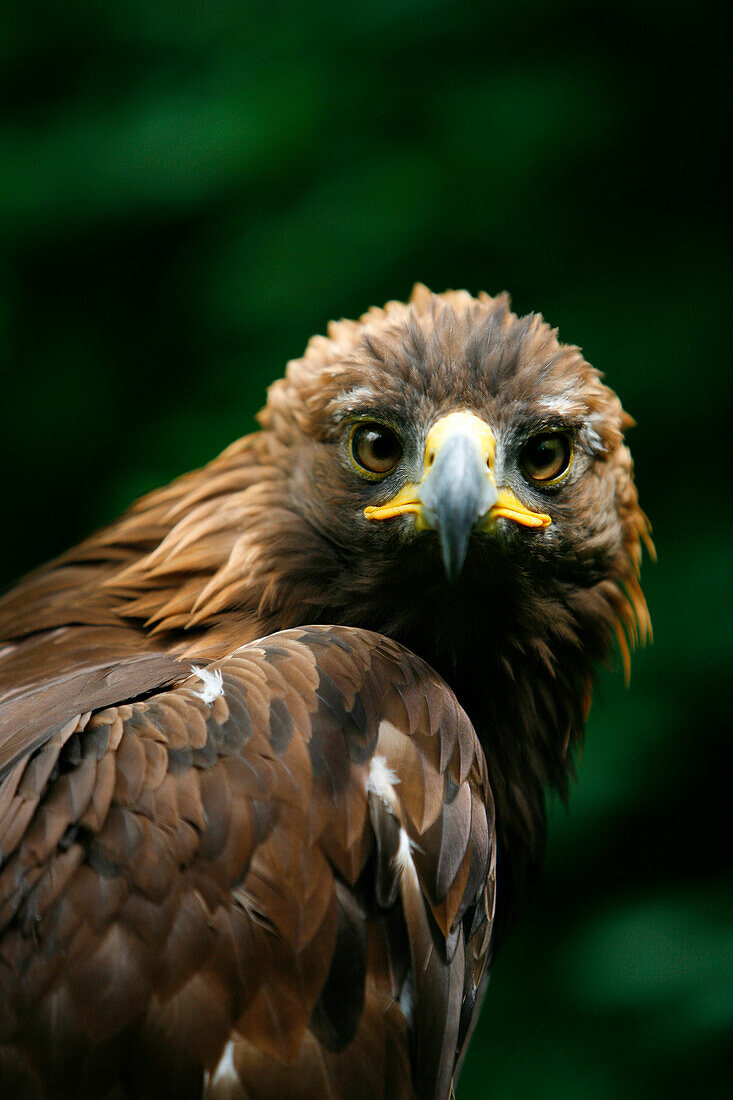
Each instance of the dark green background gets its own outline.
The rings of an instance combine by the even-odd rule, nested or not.
[[[653,521],[660,562],[644,571],[657,642],[636,658],[629,694],[618,676],[603,678],[592,715],[586,753],[569,815],[554,807],[548,866],[541,891],[501,956],[460,1090],[460,1097],[638,1097],[723,1094],[733,1015],[733,934],[730,875],[730,617],[727,613],[730,459],[714,462],[715,444],[729,429],[726,315],[729,299],[721,227],[730,184],[722,165],[722,64],[727,43],[711,5],[519,1],[507,5],[384,0],[356,4],[150,0],[5,0],[0,37],[0,399],[3,455],[0,579],[3,585],[117,514],[136,495],[211,457],[233,438],[250,430],[266,386],[329,320],[408,293],[417,278],[435,288],[510,289],[518,311],[540,310],[605,373],[639,423],[632,437],[642,501]]]

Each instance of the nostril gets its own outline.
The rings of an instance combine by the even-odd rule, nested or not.
[[[435,457],[435,452],[431,450],[427,457],[427,465],[429,468],[433,464]]]

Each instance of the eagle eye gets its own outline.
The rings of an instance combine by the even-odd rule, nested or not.
[[[392,471],[402,457],[402,446],[394,431],[385,425],[374,422],[362,422],[355,425],[350,438],[350,447],[353,460],[359,468],[372,474],[385,475]]]
[[[562,477],[568,471],[572,457],[572,445],[569,436],[562,432],[545,432],[535,436],[523,447],[520,457],[520,467],[525,476],[534,483],[550,484]]]

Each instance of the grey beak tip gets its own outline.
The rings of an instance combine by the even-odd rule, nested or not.
[[[459,540],[443,533],[445,529],[441,529],[441,545],[443,562],[448,583],[453,587],[457,585],[461,575],[467,554],[470,531],[464,537]]]
[[[457,587],[460,578],[461,570],[459,569],[452,569],[446,566],[446,576],[448,584],[451,588]]]

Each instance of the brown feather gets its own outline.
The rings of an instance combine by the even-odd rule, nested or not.
[[[377,636],[343,628],[312,628],[279,634],[221,661],[223,695],[206,703],[195,693],[200,673],[143,701],[94,713],[34,755],[31,738],[23,775],[9,774],[15,800],[28,798],[33,813],[2,871],[2,882],[23,888],[0,933],[0,982],[10,1012],[0,1037],[0,1047],[32,1060],[53,1095],[83,1095],[84,1078],[103,1046],[111,1060],[108,1074],[125,1076],[121,1052],[134,1036],[148,1059],[147,1090],[177,1045],[185,1043],[187,1074],[208,1072],[210,1094],[226,1038],[232,1036],[250,1095],[281,1081],[319,1082],[337,1097],[357,1075],[381,1096],[384,1078],[397,1083],[402,1095],[443,1095],[450,1079],[461,1005],[462,973],[422,898],[427,885],[414,862],[400,863],[406,825],[437,867],[441,855],[430,850],[457,830],[450,819],[436,835],[408,817],[414,784],[436,790],[440,746],[416,767],[414,752],[395,757],[394,805],[369,795],[378,812],[367,815],[367,778],[378,747],[379,710],[371,709],[366,743],[363,722],[345,720],[365,696],[393,715],[423,689],[428,673],[419,660]],[[430,976],[417,982],[413,1013],[420,1043],[432,1046],[438,1026],[445,1053],[425,1064],[409,1084],[404,1012],[397,1007],[409,975],[428,958]],[[484,828],[469,854],[461,823],[454,842],[462,852],[458,893],[461,897],[472,866],[475,901],[485,888],[481,879],[492,841],[484,811]],[[71,1062],[54,1050],[54,1031],[47,1030],[48,1049],[41,1054],[37,1039],[52,1005],[64,1003],[68,1018],[62,1035],[78,1056]],[[367,926],[383,925],[391,950],[403,952],[390,963],[386,987],[378,958],[367,950]],[[329,859],[335,849],[363,852],[349,887]],[[290,739],[284,749],[263,716],[263,704],[288,717]],[[291,767],[310,768],[310,784],[297,798]],[[369,850],[381,851],[386,888],[368,861]],[[453,803],[473,805],[469,777],[457,790]],[[191,990],[212,1012],[193,1021]],[[413,731],[431,746],[442,734],[430,725]],[[295,685],[308,687],[291,713],[291,668]],[[473,775],[481,776],[481,750],[473,737]],[[323,743],[329,739],[328,759],[303,750]],[[199,718],[208,709],[206,742],[201,746]],[[401,911],[405,931],[395,939],[390,930]],[[441,871],[442,888],[451,890],[451,866]],[[479,782],[474,794],[482,806],[490,795]],[[411,734],[391,727],[398,744]],[[448,693],[431,675],[431,691]],[[342,755],[334,757],[335,738],[341,737]],[[121,736],[107,736],[121,718]]]

